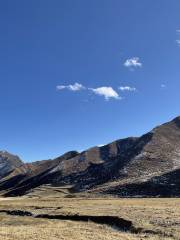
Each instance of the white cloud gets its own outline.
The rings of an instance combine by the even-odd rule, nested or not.
[[[100,87],[98,88],[89,88],[89,90],[90,90],[94,93],[98,95],[102,96],[107,100],[111,99],[109,98],[120,99],[120,97],[118,93],[111,87]]]
[[[180,34],[180,29],[178,29],[176,30],[177,34]]]
[[[72,85],[71,84],[69,85],[60,85],[56,86],[56,89],[59,90],[67,89],[71,91],[79,91],[85,89],[85,88],[82,84],[76,83]]]
[[[134,87],[126,86],[120,86],[118,89],[122,91],[132,91],[130,92],[135,91],[138,90]]]
[[[58,90],[62,90],[66,88],[67,87],[63,85],[60,85],[56,86],[57,91]]]
[[[133,69],[138,67],[142,67],[142,63],[139,61],[139,57],[134,57],[129,59],[128,59],[124,62],[124,66],[128,68]]]

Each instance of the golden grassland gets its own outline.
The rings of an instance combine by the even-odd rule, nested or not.
[[[166,240],[171,239],[180,240],[180,199],[162,199],[158,198],[146,199],[133,199],[103,198],[60,198],[56,197],[33,198],[23,197],[21,198],[14,198],[0,199],[0,210],[20,210],[29,211],[34,214],[55,214],[70,215],[75,214],[79,215],[102,216],[107,215],[120,217],[124,219],[132,221],[134,227],[141,229],[141,231],[135,234],[129,231],[125,232],[119,229],[114,228],[105,224],[99,224],[92,222],[86,222],[65,220],[36,218],[25,216],[14,216],[1,212],[0,215],[0,240],[23,240],[28,239],[42,240],[56,240],[60,239],[65,240],[111,240],[141,240],[146,239],[157,240],[161,239]]]

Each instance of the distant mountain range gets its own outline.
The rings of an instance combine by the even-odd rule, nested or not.
[[[94,147],[80,153],[73,151],[67,153],[55,159],[50,160],[46,160],[30,163],[23,163],[19,157],[4,151],[0,151],[0,194],[6,196],[16,196],[28,194],[43,186],[49,186],[53,188],[60,187],[68,188],[68,193],[72,195],[80,193],[96,194],[105,195],[109,194],[124,197],[165,197],[180,196],[180,116],[171,121],[155,128],[146,134],[140,137],[132,137],[115,141],[101,147]]]

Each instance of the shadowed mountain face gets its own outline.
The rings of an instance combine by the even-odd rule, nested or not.
[[[157,127],[150,132],[138,138],[128,138],[116,141],[101,147],[94,147],[81,153],[75,151],[69,152],[60,157],[53,160],[47,160],[26,164],[21,161],[18,157],[4,152],[0,152],[0,192],[6,196],[14,196],[26,194],[40,186],[48,184],[55,187],[60,187],[71,186],[69,190],[72,193],[82,192],[108,194],[114,194],[120,196],[180,196],[180,117],[178,117],[170,122]]]

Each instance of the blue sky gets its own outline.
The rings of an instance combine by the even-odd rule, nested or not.
[[[75,0],[33,0],[29,1],[19,0],[0,1],[0,27],[1,31],[0,44],[0,85],[1,89],[0,98],[0,114],[1,118],[0,131],[0,148],[19,155],[24,161],[30,161],[55,157],[69,150],[83,150],[92,146],[107,143],[117,139],[129,136],[138,136],[148,131],[157,125],[167,121],[180,114],[180,14],[180,0],[137,1],[131,0]]]

